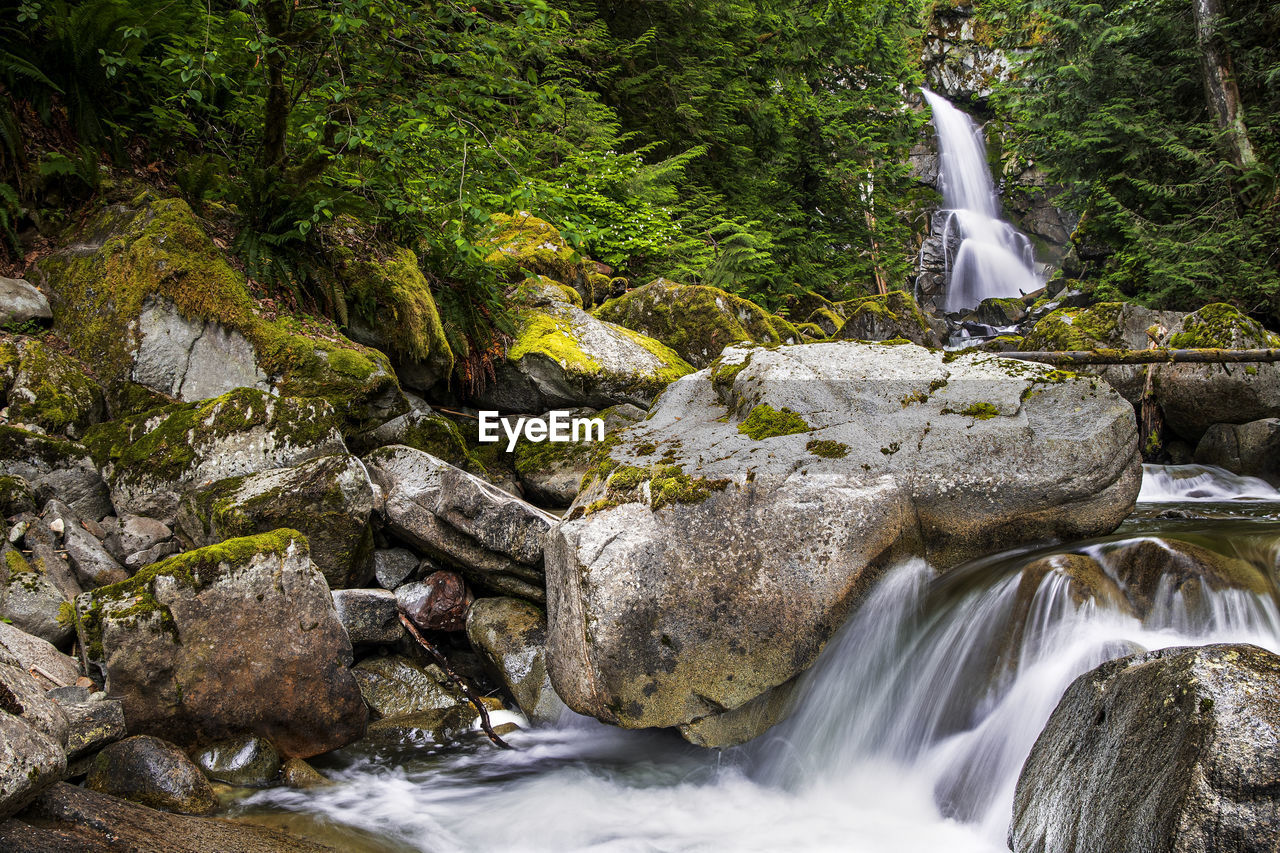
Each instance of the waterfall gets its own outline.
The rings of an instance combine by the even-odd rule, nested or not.
[[[1162,465],[1146,464],[1139,498],[1141,502],[1234,501],[1280,501],[1280,492],[1264,480],[1256,477],[1238,475],[1221,468],[1202,465]]]
[[[984,299],[995,297],[1015,297],[1040,289],[1041,281],[1035,270],[1032,246],[1028,238],[1000,217],[1000,208],[986,158],[985,142],[980,129],[971,118],[940,96],[926,89],[923,93],[931,108],[939,147],[939,181],[944,199],[944,230],[942,235],[947,275],[945,310],[955,312],[974,308]]]

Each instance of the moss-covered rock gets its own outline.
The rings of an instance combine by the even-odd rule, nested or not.
[[[1027,315],[1027,307],[1020,298],[993,298],[984,299],[973,312],[979,323],[999,327],[1010,326],[1022,320]]]
[[[105,208],[85,227],[73,245],[40,261],[37,272],[50,296],[56,329],[95,370],[112,395],[131,380],[184,400],[207,398],[239,386],[266,383],[283,396],[325,396],[354,428],[369,426],[408,409],[386,354],[354,343],[329,326],[314,320],[270,314],[252,298],[243,276],[228,263],[187,204],[179,199],[156,199],[144,193],[130,204]]]
[[[86,436],[86,444],[107,479],[117,511],[172,519],[182,494],[200,484],[287,466],[316,457],[345,451],[333,406],[323,399],[275,397],[260,391],[243,388],[214,399],[171,406],[92,428]]]
[[[715,360],[726,346],[736,343],[789,344],[802,342],[800,334],[791,323],[766,311],[755,303],[714,287],[681,284],[660,278],[606,303],[594,312],[597,317],[642,333],[663,343],[697,368],[705,367]]]
[[[580,488],[581,481],[591,466],[600,443],[593,441],[549,442],[533,442],[521,436],[514,450],[514,468],[528,499],[541,505],[562,508],[572,503]],[[635,406],[624,404],[596,412],[589,409],[579,409],[570,413],[573,418],[600,418],[604,424],[605,442],[611,434],[643,419],[644,411]]]
[[[496,363],[496,378],[476,397],[476,406],[510,412],[540,413],[555,408],[604,408],[624,402],[646,407],[668,384],[693,370],[677,353],[658,341],[630,329],[597,318],[565,302],[537,308],[523,307],[517,308],[517,329],[504,359]]]
[[[1027,351],[1083,351],[1101,348],[1123,347],[1125,343],[1125,316],[1126,303],[1116,302],[1105,302],[1082,308],[1059,308],[1040,320],[1025,337],[1024,344]]]
[[[365,585],[372,577],[373,532],[370,522],[374,504],[373,487],[362,464],[352,455],[332,455],[302,462],[295,466],[225,479],[186,495],[177,512],[177,532],[190,548],[211,545],[224,540],[284,528],[296,529],[308,538],[312,558],[332,590]]]
[[[485,260],[513,282],[517,282],[529,276],[545,276],[578,291],[584,304],[591,305],[589,294],[582,293],[588,286],[587,269],[582,257],[571,247],[556,228],[546,221],[522,210],[514,215],[496,214],[491,217],[491,233],[487,241],[492,248]]]
[[[821,329],[826,337],[834,336],[845,322],[845,318],[828,307],[821,307],[810,313],[805,323],[815,325]]]
[[[1170,331],[1168,346],[1174,348],[1206,348],[1247,349],[1280,348],[1280,335],[1265,329],[1261,324],[1245,315],[1234,307],[1223,303],[1213,303],[1185,316],[1179,326]]]
[[[34,338],[19,338],[0,343],[0,363],[12,365],[12,378],[8,383],[4,401],[10,422],[32,425],[48,433],[64,435],[73,439],[79,438],[89,426],[100,421],[106,413],[102,391],[77,361]]]
[[[0,617],[21,630],[55,645],[62,645],[71,639],[72,625],[59,618],[66,599],[38,560],[30,560],[6,541],[0,548]]]
[[[911,294],[905,291],[895,290],[883,295],[868,296],[841,304],[847,313],[848,318],[835,335],[835,340],[884,341],[902,339],[924,346],[939,347],[941,342]]]
[[[244,735],[211,744],[195,752],[191,757],[209,779],[238,787],[269,787],[275,783],[280,773],[282,762],[278,752],[268,739],[250,735]]]
[[[1015,335],[1001,335],[990,339],[978,345],[977,349],[986,352],[1015,352],[1025,350],[1025,338]]]
[[[351,743],[363,734],[367,713],[351,670],[352,650],[322,575],[310,560],[306,539],[294,530],[280,530],[192,551],[147,567],[129,580],[78,596],[75,605],[86,634],[88,655],[104,664],[113,690],[123,701],[130,731],[162,736],[185,747],[247,733],[269,738],[285,757],[308,757]]]

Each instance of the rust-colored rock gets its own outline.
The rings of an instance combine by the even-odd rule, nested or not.
[[[467,611],[474,597],[461,576],[450,571],[437,571],[421,581],[405,585],[396,590],[399,609],[421,630],[458,631],[465,629]]]

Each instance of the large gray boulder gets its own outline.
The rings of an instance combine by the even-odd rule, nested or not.
[[[522,436],[514,448],[514,468],[526,496],[541,506],[565,508],[569,506],[580,490],[583,478],[591,466],[597,446],[593,441],[552,442],[548,441],[534,442]],[[598,412],[590,409],[579,409],[570,413],[569,418],[599,418],[604,424],[604,441],[611,434],[643,419],[645,412],[637,406],[622,404]],[[541,417],[548,419],[552,413],[548,412]]]
[[[62,645],[70,639],[74,628],[58,619],[67,599],[41,563],[27,560],[21,553],[6,542],[0,545],[0,559],[4,560],[0,568],[0,616],[24,632],[56,645]]]
[[[372,477],[385,493],[385,519],[391,532],[423,553],[457,568],[470,582],[495,590],[539,601],[543,600],[543,537],[555,517],[425,452],[402,446],[391,446],[372,452],[364,461]]]
[[[345,452],[332,405],[319,398],[279,398],[246,387],[207,401],[169,406],[91,429],[85,440],[105,475],[116,511],[172,520],[182,495],[207,483],[288,466],[316,457]]]
[[[1201,464],[1222,467],[1237,474],[1261,477],[1273,483],[1280,483],[1280,418],[1272,417],[1241,424],[1217,423],[1208,428],[1195,450],[1195,461]]]
[[[374,506],[373,485],[360,460],[346,453],[304,461],[294,466],[225,479],[188,494],[180,504],[176,521],[177,533],[193,547],[202,547],[228,539],[283,528],[296,529],[307,537],[313,560],[332,590],[364,585],[372,578],[373,533],[370,521]]]
[[[718,365],[675,383],[655,405],[647,421],[618,434],[591,483],[547,538],[548,657],[554,688],[572,709],[614,724],[635,728],[682,725],[741,707],[808,668],[864,589],[903,552],[922,553],[942,569],[974,556],[1032,541],[1079,538],[1109,532],[1130,512],[1142,477],[1133,409],[1105,383],[978,353],[956,357],[910,345],[892,346],[843,342],[768,349],[729,348]]]
[[[42,292],[26,280],[0,277],[0,326],[7,326],[34,321],[50,321],[53,317],[49,302]]]
[[[156,735],[186,746],[250,732],[271,739],[285,756],[305,758],[349,744],[363,735],[367,714],[351,670],[352,649],[322,575],[309,558],[306,540],[294,530],[280,530],[192,551],[153,565],[126,582],[84,593],[76,603],[86,631],[90,655],[104,663],[113,695],[123,699],[130,732]]]
[[[67,719],[56,703],[46,697],[44,685],[27,671],[23,663],[6,649],[0,649],[0,818],[6,817],[20,809],[44,789],[62,778],[66,769],[66,747],[69,727]]]
[[[1280,656],[1247,644],[1165,649],[1111,661],[1077,679],[1066,691],[1027,759],[1018,782],[1009,841],[1014,853],[1199,853],[1228,850],[1243,853],[1270,853],[1280,846],[1280,678]]]

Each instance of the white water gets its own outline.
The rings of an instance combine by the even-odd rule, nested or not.
[[[975,308],[983,299],[1016,297],[1040,289],[1041,281],[1035,270],[1030,239],[1000,218],[999,204],[986,158],[986,147],[981,130],[971,118],[942,97],[926,89],[923,93],[931,108],[938,140],[940,164],[939,182],[944,198],[944,211],[947,215],[943,239],[946,254],[947,278],[945,309],[950,313]],[[959,243],[952,251],[957,236]]]
[[[1070,680],[1106,660],[1142,649],[1215,642],[1251,642],[1280,652],[1280,614],[1275,597],[1230,590],[1202,592],[1209,604],[1196,609],[1165,583],[1145,621],[1088,601],[1077,607],[1063,575],[1049,572],[1030,601],[1020,641],[1011,640],[1021,567],[1040,554],[1014,554],[982,559],[939,578],[920,559],[888,573],[803,679],[802,697],[792,718],[747,747],[718,753],[691,748],[667,733],[619,731],[575,715],[556,728],[513,733],[514,752],[501,752],[483,744],[451,749],[406,749],[379,756],[352,750],[345,766],[328,770],[337,787],[305,792],[278,789],[257,794],[241,807],[260,820],[287,814],[323,840],[335,825],[364,829],[379,840],[372,846],[343,845],[349,850],[492,851],[858,851],[864,853],[1003,850],[1017,773],[1043,725]],[[1207,539],[1275,576],[1280,561],[1280,533],[1274,524],[1256,525]],[[1070,548],[1108,567],[1116,539]]]
[[[1138,501],[1150,503],[1204,501],[1222,502],[1227,501],[1280,501],[1280,492],[1261,478],[1238,475],[1218,467],[1201,465],[1161,466],[1163,465],[1144,465],[1143,481]]]

